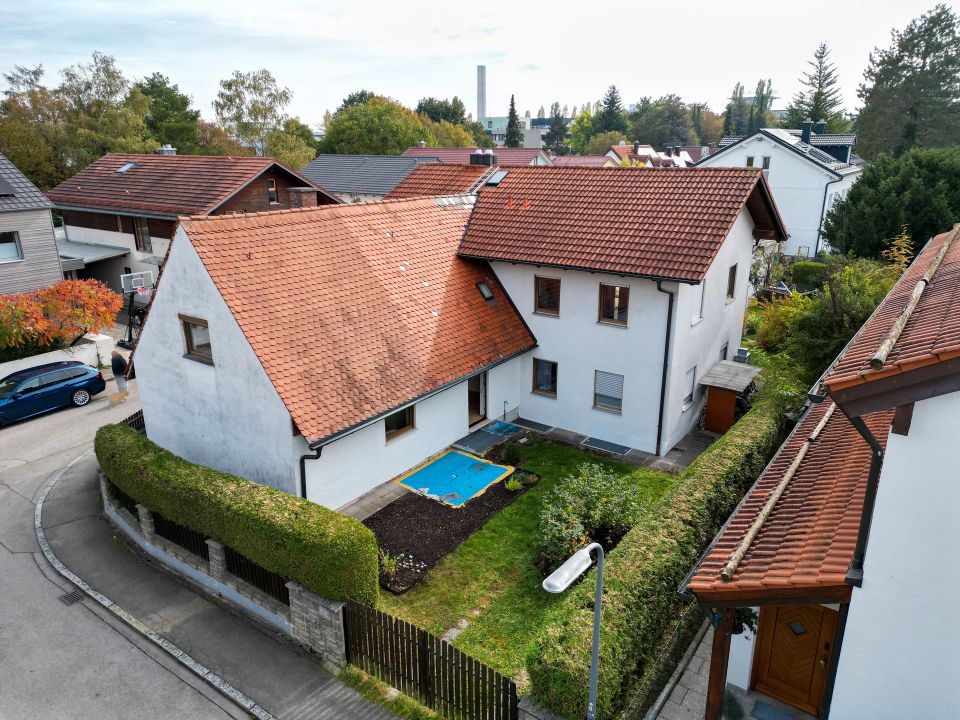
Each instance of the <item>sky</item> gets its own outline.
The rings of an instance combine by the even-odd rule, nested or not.
[[[315,127],[350,91],[365,88],[412,106],[422,97],[461,97],[470,113],[476,113],[476,65],[487,65],[487,115],[506,115],[511,93],[516,95],[518,111],[533,113],[555,101],[572,106],[600,99],[610,83],[618,86],[625,105],[644,97],[676,93],[689,102],[704,101],[719,113],[737,80],[745,84],[749,96],[760,78],[771,78],[777,99],[773,108],[785,107],[800,86],[799,78],[820,41],[830,46],[848,110],[857,107],[856,90],[873,47],[888,47],[891,32],[933,7],[935,0],[834,0],[713,2],[682,0],[667,2],[574,2],[565,0],[519,3],[399,1],[249,0],[33,0],[28,4],[2,0],[0,7],[0,72],[8,72],[14,64],[45,66],[48,84],[55,84],[63,67],[86,61],[95,50],[114,56],[127,78],[136,79],[159,71],[179,85],[206,119],[214,119],[211,104],[222,80],[236,70],[269,69],[281,85],[294,91],[288,113]],[[960,12],[960,1],[946,4]]]

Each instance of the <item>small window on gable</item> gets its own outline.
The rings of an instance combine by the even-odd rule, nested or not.
[[[533,392],[554,397],[557,395],[557,374],[558,366],[556,362],[535,358],[533,360]]]
[[[696,377],[697,367],[695,366],[687,371],[685,384],[687,392],[683,400],[682,407],[684,411],[690,408],[694,403],[696,391]]]
[[[490,301],[494,299],[494,295],[488,284],[485,282],[479,282],[475,284],[481,295],[485,301]]]
[[[535,276],[535,312],[543,314],[555,315],[559,315],[560,305],[560,293],[561,281],[557,278],[552,278]]]
[[[595,379],[594,407],[601,409],[618,413],[622,411],[623,385],[624,375],[595,370]]]
[[[14,231],[5,231],[0,233],[0,263],[16,261],[23,259],[23,254],[18,232]]]
[[[726,294],[727,301],[734,299],[735,295],[737,278],[737,264],[735,264],[730,267],[728,274],[728,282]]]
[[[746,167],[754,167],[754,156],[747,156],[746,161]]]
[[[385,432],[386,440],[389,441],[413,429],[414,429],[414,406],[410,406],[404,409],[387,416],[385,419]]]
[[[270,204],[279,204],[278,195],[276,181],[275,179],[268,179],[267,183],[268,195],[268,199]]]
[[[629,301],[629,286],[608,285],[600,283],[599,322],[623,325],[627,325],[627,320]]]
[[[209,364],[213,364],[212,348],[207,320],[183,315],[179,315],[182,324],[186,349],[185,357]]]
[[[765,170],[769,170],[770,166],[771,158],[770,156],[763,156],[762,161],[762,168]]]

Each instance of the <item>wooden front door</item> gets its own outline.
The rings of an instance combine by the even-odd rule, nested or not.
[[[832,653],[838,612],[819,605],[797,605],[793,606],[776,606],[761,608],[757,642],[753,667],[753,684],[757,690],[815,715],[820,715],[825,683]]]

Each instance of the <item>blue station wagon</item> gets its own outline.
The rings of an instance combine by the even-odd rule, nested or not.
[[[79,361],[62,361],[37,366],[12,373],[0,380],[0,426],[70,405],[83,406],[89,403],[92,396],[104,391],[105,382],[100,371]]]

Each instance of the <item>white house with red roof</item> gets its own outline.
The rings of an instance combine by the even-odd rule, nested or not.
[[[960,582],[952,571],[960,538],[960,475],[956,461],[960,393],[960,227],[932,239],[813,391],[809,410],[708,549],[685,586],[713,616],[714,631],[705,720],[720,720],[727,683],[751,692],[749,703],[768,696],[820,718],[960,718],[960,633],[952,600],[960,591]],[[759,610],[759,632],[736,634],[735,610],[746,606]]]
[[[498,164],[504,166],[552,166],[551,158],[539,148],[519,148],[499,147],[488,152],[496,155]],[[427,147],[422,142],[420,145],[406,149],[402,154],[403,157],[416,157],[433,158],[442,163],[467,164],[471,162],[470,156],[477,152],[476,148]]]

